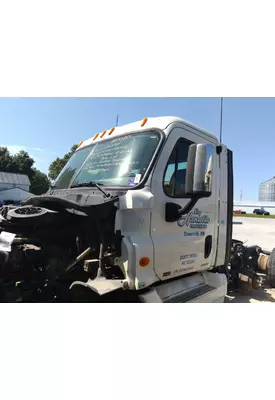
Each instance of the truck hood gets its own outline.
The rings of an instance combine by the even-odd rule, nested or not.
[[[69,193],[62,195],[52,195],[48,194],[37,196],[33,196],[21,203],[24,205],[29,205],[37,207],[41,207],[52,211],[61,212],[67,210],[75,210],[86,214],[90,216],[93,214],[98,217],[106,215],[114,206],[118,201],[118,196],[112,196],[108,198],[105,198],[99,194],[93,194],[75,193],[67,194]]]

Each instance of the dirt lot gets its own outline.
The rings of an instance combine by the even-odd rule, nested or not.
[[[239,223],[233,225],[233,238],[246,241],[245,245],[259,245],[265,250],[271,251],[275,246],[275,219],[250,218],[240,217],[234,217],[234,222]],[[244,303],[275,302],[275,289],[267,288],[258,292],[254,292],[253,294],[235,293],[228,295],[225,302],[228,303]]]
[[[275,302],[275,289],[274,289],[267,288],[262,291],[252,293],[254,294],[235,293],[228,295],[225,300],[225,303],[258,303]]]
[[[275,219],[252,218],[240,217],[234,217],[234,222],[240,223],[242,224],[233,224],[233,238],[245,241],[247,240],[246,245],[258,245],[264,249],[271,251],[275,246]]]

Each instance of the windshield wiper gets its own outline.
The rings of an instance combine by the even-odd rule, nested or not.
[[[110,197],[110,193],[108,193],[99,186],[105,186],[101,183],[94,182],[92,181],[87,181],[89,182],[85,182],[79,183],[70,187],[70,188],[87,187],[95,187],[106,197]]]

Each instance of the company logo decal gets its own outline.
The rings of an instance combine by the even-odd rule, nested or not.
[[[189,213],[188,214],[181,217],[179,219],[177,222],[178,226],[183,227],[187,227],[193,229],[206,229],[208,225],[210,222],[210,218],[207,214],[203,213],[198,209],[194,209]]]

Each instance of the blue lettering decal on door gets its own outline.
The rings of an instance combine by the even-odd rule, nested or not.
[[[185,230],[184,235],[185,236],[205,236],[205,232],[197,232],[199,231],[193,232],[186,232]]]

